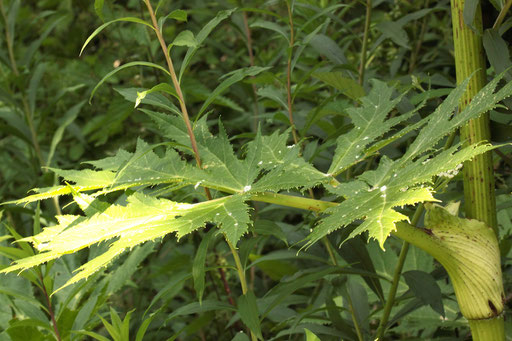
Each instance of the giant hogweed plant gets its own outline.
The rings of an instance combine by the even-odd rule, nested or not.
[[[249,295],[243,267],[238,258],[236,248],[242,238],[251,238],[251,200],[299,208],[321,213],[319,221],[301,245],[306,249],[332,232],[351,225],[356,225],[347,238],[363,234],[378,241],[381,249],[391,233],[426,248],[444,264],[452,261],[441,245],[429,246],[424,240],[436,228],[420,229],[403,222],[411,220],[402,210],[404,206],[438,201],[434,195],[444,182],[435,179],[453,177],[464,162],[496,147],[487,143],[463,147],[460,143],[442,145],[443,141],[471,119],[478,117],[493,108],[512,93],[512,82],[497,90],[502,76],[497,77],[478,93],[464,110],[458,112],[458,103],[466,90],[468,79],[453,90],[434,112],[419,121],[411,121],[422,105],[400,116],[390,115],[406,94],[397,95],[395,90],[379,80],[371,81],[371,90],[353,107],[346,110],[354,127],[337,138],[333,157],[327,170],[319,170],[302,158],[300,143],[291,143],[291,129],[266,135],[259,130],[243,150],[235,150],[222,124],[218,122],[218,134],[211,134],[206,115],[191,123],[179,82],[196,51],[214,27],[234,11],[221,12],[195,36],[189,31],[183,31],[170,45],[165,45],[150,3],[146,1],[153,23],[136,18],[123,18],[104,24],[89,37],[83,48],[103,29],[115,21],[130,21],[148,26],[157,34],[167,61],[168,69],[149,62],[131,62],[108,74],[93,91],[114,73],[131,66],[147,66],[160,69],[171,78],[173,86],[163,83],[144,91],[120,90],[121,94],[148,115],[169,142],[152,145],[139,139],[134,151],[119,150],[115,156],[89,162],[91,169],[76,170],[50,169],[63,179],[63,185],[49,188],[34,189],[35,194],[10,203],[24,204],[68,194],[82,210],[82,215],[56,215],[59,224],[47,227],[40,233],[17,241],[32,243],[37,252],[30,257],[19,259],[0,272],[23,271],[103,242],[108,244],[107,250],[79,267],[74,275],[60,289],[88,278],[107,266],[118,256],[147,241],[159,240],[168,235],[174,235],[178,240],[211,224],[230,246],[237,265],[246,305],[255,305],[254,296]],[[259,66],[234,71],[223,80],[201,108],[202,113],[214,99],[234,83],[265,70]],[[378,154],[381,149],[411,132],[418,132],[402,156],[392,159]],[[343,181],[341,175],[368,158],[378,159],[375,168],[365,171],[355,178]],[[201,194],[204,200],[199,202],[173,202],[173,192],[187,186]],[[175,45],[189,46],[177,77],[168,51]],[[322,188],[333,200],[325,201],[289,194],[291,190],[303,193],[311,188]],[[259,325],[242,313],[242,321],[250,328],[252,339],[261,338]],[[112,204],[106,200],[106,194],[121,191],[126,194],[126,201]],[[161,92],[176,98],[180,109],[165,96]],[[492,298],[491,304],[495,309],[501,305]],[[431,220],[439,224],[437,216],[433,214]],[[169,17],[180,18],[182,11]]]

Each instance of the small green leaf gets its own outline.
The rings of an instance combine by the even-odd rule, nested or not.
[[[272,100],[280,104],[284,109],[288,110],[288,106],[284,97],[280,90],[276,89],[274,86],[270,85],[258,89],[257,92],[258,96],[271,99]]]
[[[287,245],[288,245],[287,239],[286,236],[282,230],[280,226],[273,221],[269,220],[259,219],[255,221],[254,222],[254,230],[257,234],[266,235],[271,235],[277,238],[282,241]]]
[[[382,33],[385,37],[391,39],[395,43],[403,48],[410,49],[409,44],[409,40],[406,32],[398,22],[386,21],[382,21],[376,26]]]
[[[442,301],[442,295],[441,290],[436,281],[429,273],[423,271],[417,270],[413,270],[402,273],[407,284],[417,298],[418,297],[424,304],[428,304],[435,311],[444,317],[445,313],[444,307]]]
[[[168,48],[169,52],[171,48],[173,46],[187,46],[192,48],[197,46],[198,44],[194,35],[191,31],[187,30],[184,30],[179,33],[175,38]]]
[[[228,303],[212,300],[204,300],[201,304],[194,302],[180,307],[174,310],[167,318],[165,322],[168,322],[176,317],[193,314],[199,313],[199,314],[211,311],[221,310],[234,311],[237,309]]]
[[[39,88],[39,84],[45,71],[47,64],[45,63],[39,63],[36,68],[31,77],[27,93],[28,97],[29,107],[31,114],[34,115],[35,108],[36,106],[36,102],[37,92]]]
[[[237,333],[236,334],[231,341],[250,341],[249,337],[242,331],[241,331]]]
[[[169,19],[173,19],[179,21],[186,22],[187,20],[187,12],[183,10],[179,9],[177,9],[165,16],[160,18],[158,21],[158,25],[161,31],[162,31],[166,20]]]
[[[143,100],[143,104],[148,104],[166,110],[179,116],[181,113],[180,109],[177,107],[166,97],[164,95],[157,92],[150,92],[152,93],[147,93]],[[143,92],[149,90],[144,88],[114,88],[115,92],[116,91],[127,100],[134,103],[136,102],[139,92]],[[169,92],[171,90],[168,88]]]
[[[7,25],[8,30],[5,31],[9,33],[9,37],[11,41],[15,41],[14,39],[15,35],[16,19],[17,18],[21,2],[20,0],[16,0],[12,1],[11,5],[8,10],[7,21]]]
[[[150,324],[154,318],[157,314],[156,313],[152,313],[149,318],[146,318],[140,326],[137,332],[136,336],[135,341],[143,341],[144,336]]]
[[[313,47],[319,54],[324,55],[332,62],[337,65],[347,64],[349,62],[345,56],[343,50],[339,46],[333,39],[326,35],[322,34],[317,34],[311,38],[310,43]]]
[[[476,29],[474,25],[474,22],[477,10],[479,4],[479,0],[468,0],[464,2],[463,16],[464,22],[467,26],[469,26],[476,34]]]
[[[369,334],[369,318],[370,314],[368,296],[365,287],[361,284],[354,280],[354,277],[350,277],[347,282],[346,288],[347,294],[350,298],[351,302],[351,309],[354,316],[360,329],[365,332]]]
[[[101,20],[104,21],[103,9],[104,5],[104,0],[95,0],[94,5],[94,9],[96,13]]]
[[[237,8],[232,9],[218,12],[217,16],[207,23],[196,36],[197,45],[189,48],[183,60],[180,70],[178,78],[180,82],[185,71],[190,64],[193,57],[197,51],[199,47],[217,25],[231,15]]]
[[[365,95],[363,88],[355,81],[349,78],[343,77],[343,74],[340,72],[322,72],[320,73],[314,73],[313,76],[321,80],[325,83],[334,87],[350,98],[356,100]]]
[[[59,126],[55,132],[53,136],[50,148],[47,159],[46,165],[51,166],[52,159],[58,144],[60,143],[64,134],[65,129],[75,120],[79,113],[81,108],[85,103],[85,101],[81,101],[69,109],[64,115]]]
[[[261,332],[259,313],[255,295],[252,291],[248,291],[245,295],[240,296],[238,300],[238,312],[242,321],[259,339],[263,339]]]
[[[510,68],[512,64],[508,48],[507,43],[500,35],[497,29],[488,29],[484,31],[482,39],[484,48],[487,56],[490,63],[493,67],[496,73],[500,73]],[[506,77],[508,81],[511,81],[512,79],[510,72],[506,72]]]
[[[71,332],[78,334],[84,335],[100,341],[111,341],[110,339],[97,333],[91,331],[81,330],[74,330]]]
[[[289,45],[289,33],[282,27],[275,23],[267,21],[262,20],[258,20],[253,23],[249,26],[252,28],[256,27],[263,28],[273,31],[277,33],[283,37]]]
[[[206,259],[209,243],[214,239],[218,232],[214,229],[212,229],[206,234],[205,234],[196,252],[192,268],[192,274],[194,283],[194,287],[199,303],[201,304],[205,286],[205,273]]]
[[[252,67],[244,68],[236,70],[225,75],[226,79],[222,81],[204,102],[197,115],[202,115],[211,103],[224,91],[232,85],[240,81],[246,77],[254,76],[266,70],[270,69],[270,67],[262,67],[254,66]]]
[[[126,68],[128,68],[134,66],[145,66],[155,68],[160,70],[170,76],[170,73],[166,69],[161,66],[160,65],[148,62],[140,61],[136,61],[134,62],[130,62],[119,67],[113,70],[103,77],[92,90],[89,100],[89,103],[91,103],[93,97],[97,89],[107,80],[113,75],[118,72]]]

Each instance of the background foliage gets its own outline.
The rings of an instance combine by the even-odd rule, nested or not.
[[[416,133],[396,134],[433,113],[455,86],[449,1],[373,2],[364,74],[359,70],[366,13],[361,2],[297,1],[289,8],[286,1],[188,1],[158,2],[158,16],[172,14],[161,28],[167,43],[176,42],[170,51],[178,71],[188,48],[198,42],[201,29],[220,12],[238,7],[211,31],[180,78],[188,109],[204,136],[202,154],[206,154],[217,136],[223,136],[229,162],[240,169],[233,173],[235,183],[244,173],[240,161],[255,151],[254,140],[286,152],[291,144],[290,158],[300,155],[319,171],[304,163],[297,166],[312,172],[304,179],[286,169],[278,187],[300,195],[293,182],[319,184],[322,173],[338,172],[328,167],[340,154],[336,147],[337,138],[359,126],[353,113],[364,93],[389,91],[396,104],[382,118],[396,121],[395,130],[378,132],[384,139],[396,136],[376,154],[352,165],[342,176],[346,181],[376,167],[384,158],[397,159],[415,142]],[[7,340],[43,340],[55,338],[56,332],[50,322],[55,319],[60,340],[74,340],[92,338],[166,340],[249,339],[246,326],[266,339],[329,340],[367,340],[374,335],[398,257],[401,240],[389,237],[383,250],[364,233],[338,246],[359,224],[350,224],[310,247],[297,252],[320,218],[316,213],[253,201],[250,208],[222,198],[240,214],[236,223],[246,224],[250,232],[237,243],[252,294],[243,296],[230,248],[210,225],[177,241],[174,236],[144,243],[116,258],[112,265],[48,296],[75,275],[74,270],[108,250],[109,243],[97,244],[28,271],[0,276],[0,305],[10,308],[0,311],[0,338]],[[31,188],[45,188],[61,184],[59,175],[81,185],[97,182],[90,169],[112,169],[117,161],[139,155],[135,160],[156,169],[171,140],[178,149],[187,143],[182,131],[168,131],[155,110],[176,110],[172,95],[151,92],[134,108],[138,94],[170,79],[154,68],[132,67],[113,74],[95,91],[102,77],[128,63],[142,60],[166,66],[157,39],[144,25],[122,22],[113,23],[93,39],[79,58],[80,47],[97,27],[116,18],[135,17],[150,21],[142,1],[65,1],[39,1],[29,2],[0,0],[2,12],[0,62],[0,201],[20,200]],[[469,328],[460,314],[446,272],[424,252],[412,247],[402,276],[388,331],[389,339],[468,339]],[[0,233],[21,240],[57,223],[54,214],[79,215],[81,210],[68,195],[35,203],[2,206]],[[498,212],[505,292],[510,292],[512,235],[510,185],[510,147],[504,146],[495,152]],[[489,80],[509,66],[507,20],[500,31],[491,29],[501,4],[486,4],[484,41],[489,64]],[[106,209],[106,202],[126,207],[133,205],[127,214],[136,214],[155,204],[128,192],[110,191],[98,201],[63,184],[86,213]],[[176,174],[187,173],[187,185],[169,184],[148,188],[156,195],[191,204],[206,200],[199,181],[191,162]],[[509,142],[511,134],[508,101],[491,112],[494,142]],[[38,252],[26,241],[14,245],[4,236],[0,249],[2,267]],[[457,177],[434,196],[444,202],[461,200],[461,184]],[[317,185],[309,194],[331,202],[335,193]],[[293,139],[287,112],[291,106],[299,143]],[[48,169],[83,169],[84,178],[73,178],[75,173]],[[188,159],[186,147],[172,157]],[[411,217],[414,208],[406,206],[400,212]],[[100,188],[114,189],[117,179]],[[292,7],[293,37],[288,11]],[[210,185],[222,177],[213,173]],[[161,144],[148,153],[148,145]],[[245,190],[226,182],[225,187]],[[230,89],[221,93],[219,83]],[[185,213],[174,213],[183,220]],[[86,101],[94,93],[90,106]]]

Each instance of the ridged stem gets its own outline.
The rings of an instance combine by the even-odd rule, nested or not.
[[[451,4],[455,59],[457,82],[459,84],[472,75],[467,89],[459,105],[459,110],[463,110],[471,101],[474,96],[486,83],[486,68],[482,40],[482,22],[480,5],[477,8],[475,18],[472,24],[477,33],[464,23],[463,13],[465,0],[452,0]],[[463,168],[465,208],[466,217],[477,219],[484,222],[496,231],[497,227],[496,208],[494,188],[494,179],[492,159],[492,154],[488,152],[477,156],[472,160],[465,163]],[[478,118],[471,121],[460,129],[461,138],[467,146],[484,141],[490,141],[489,114],[485,113]]]
[[[289,1],[286,1],[288,13],[290,30],[289,48],[287,62],[287,96],[288,114],[290,123],[292,130],[292,134],[295,145],[298,143],[298,136],[295,125],[293,117],[293,103],[291,89],[291,74],[292,70],[291,68],[293,51],[294,41],[295,41],[294,34],[293,15],[292,11],[293,11],[292,7]]]
[[[474,249],[467,249],[460,269],[447,269],[452,279],[462,314],[470,321],[470,327],[474,340],[505,340],[503,319],[500,315],[503,309],[502,297],[486,298],[491,295],[491,285],[501,286],[501,295],[503,295],[502,279],[497,241],[493,242],[497,250],[497,254],[494,258],[489,260],[488,266],[492,268],[498,267],[491,283],[487,283],[489,287],[482,286],[486,283],[478,279],[471,283],[471,278],[480,277],[484,274],[475,271],[476,265],[485,255],[475,253]],[[470,102],[473,97],[486,83],[486,67],[482,39],[482,16],[480,4],[477,5],[474,19],[472,23],[472,28],[465,23],[463,15],[465,0],[451,0],[451,6],[456,72],[458,85],[468,77],[472,75],[469,85],[459,105],[459,110],[463,110]],[[476,156],[473,160],[465,162],[463,170],[465,207],[466,217],[477,219],[492,228],[494,240],[497,234],[497,222],[492,154],[489,152]],[[487,113],[471,121],[460,130],[461,138],[465,145],[470,145],[490,140],[489,114]],[[467,281],[466,286],[457,293],[457,281]],[[485,245],[474,245],[475,248]],[[485,266],[480,272],[486,271]]]
[[[161,47],[171,76],[172,82],[179,99],[180,107],[190,140],[196,162],[199,168],[202,168],[202,164],[199,153],[195,136],[193,131],[185,101],[173,64],[171,57],[168,51],[167,46],[161,33],[158,24],[154,11],[150,2],[150,0],[144,0],[152,21],[153,27]],[[206,195],[209,200],[212,198],[208,188],[205,187],[205,191]]]
[[[151,18],[155,32],[165,57],[174,87],[178,96],[183,117],[189,136],[198,168],[202,168],[202,164],[197,146],[197,144],[188,113],[181,87],[176,75],[172,60],[167,48],[166,44],[160,31],[154,11],[149,0],[144,0]],[[234,258],[242,289],[243,294],[247,294],[247,284],[245,274],[236,247],[226,240]],[[212,197],[208,188],[205,187],[205,192],[208,200],[212,200]],[[251,330],[251,340],[256,341],[257,339]],[[223,283],[227,286],[227,281]]]

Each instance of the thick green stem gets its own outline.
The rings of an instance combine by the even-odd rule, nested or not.
[[[463,110],[471,101],[474,96],[486,83],[486,76],[485,71],[486,67],[482,42],[482,23],[480,6],[478,6],[473,24],[476,33],[464,22],[463,13],[465,0],[451,0],[456,72],[458,84],[472,75],[468,88],[460,102],[459,109]],[[472,160],[465,163],[463,167],[465,207],[466,217],[477,219],[484,222],[496,230],[497,226],[492,154],[488,152],[478,156]],[[467,146],[484,141],[490,141],[489,114],[487,113],[476,119],[472,120],[461,129],[461,138]]]
[[[288,13],[290,29],[290,33],[289,48],[287,62],[287,96],[288,114],[290,123],[292,130],[292,134],[295,145],[298,143],[298,137],[293,117],[293,103],[291,89],[291,74],[292,70],[291,68],[293,51],[294,41],[294,29],[293,20],[292,7],[290,3],[286,1]]]
[[[482,240],[481,243],[487,243],[496,248],[496,256],[489,260],[487,266],[493,269],[497,268],[488,287],[483,286],[484,281],[475,279],[484,276],[475,270],[478,263],[482,263],[482,258],[488,256],[474,251],[487,245],[476,245],[464,251],[465,258],[458,269],[450,269],[445,265],[454,285],[461,312],[470,322],[470,327],[474,340],[504,340],[504,322],[500,315],[503,308],[502,298],[503,293],[498,244],[496,240],[497,230],[497,222],[492,154],[488,152],[477,156],[472,160],[465,163],[463,168],[465,208],[466,217],[477,219],[493,229],[493,241]],[[468,88],[460,102],[459,109],[463,110],[470,102],[473,97],[486,84],[485,63],[482,39],[482,22],[481,9],[478,3],[471,29],[464,21],[463,14],[465,0],[451,0],[451,6],[457,83],[461,83],[465,79],[472,75]],[[476,119],[472,120],[461,129],[461,138],[466,146],[490,140],[489,114],[487,113]],[[457,291],[457,281],[466,281],[464,288]],[[497,294],[499,287],[491,293],[492,285],[501,286],[501,292]],[[480,271],[489,270],[484,267]],[[492,299],[488,298],[493,293]]]

